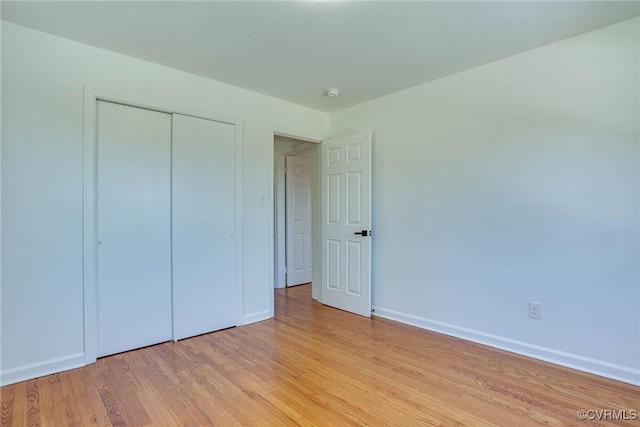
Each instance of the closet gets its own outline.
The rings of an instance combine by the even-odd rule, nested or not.
[[[236,325],[237,307],[235,286],[235,125],[183,115],[165,113],[98,100],[97,111],[97,224],[98,240],[97,272],[98,286],[98,357],[171,340],[176,340]]]

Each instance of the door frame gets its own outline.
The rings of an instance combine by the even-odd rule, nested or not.
[[[312,199],[313,225],[313,232],[314,240],[312,249],[313,255],[312,298],[321,302],[321,269],[315,267],[320,265],[321,257],[319,244],[321,240],[314,236],[319,236],[320,231],[321,195],[319,173],[320,159],[319,152],[320,144],[325,138],[321,136],[311,135],[286,128],[282,126],[272,126],[268,133],[268,157],[269,161],[268,176],[268,199],[269,203],[268,210],[269,214],[268,221],[269,226],[268,263],[268,277],[267,286],[269,298],[269,317],[273,317],[275,313],[274,308],[274,291],[276,282],[275,253],[277,249],[275,243],[275,210],[276,206],[275,193],[275,137],[279,136],[299,140],[303,142],[311,142],[317,145],[312,147],[313,153],[312,166],[313,170],[312,177],[312,186],[314,193]]]
[[[282,288],[287,287],[285,275],[286,273],[285,269],[287,261],[287,255],[286,246],[287,238],[286,215],[287,211],[286,204],[287,194],[286,183],[285,166],[286,158],[290,156],[296,157],[296,153],[300,153],[310,151],[311,155],[309,159],[311,167],[312,180],[311,187],[311,197],[313,202],[316,190],[313,186],[313,177],[315,173],[316,166],[315,162],[317,153],[318,146],[305,146],[301,148],[290,149],[280,152],[274,152],[274,161],[277,155],[277,162],[275,166],[274,199],[274,245],[275,249],[274,256],[275,267],[274,284],[274,288]]]
[[[93,363],[97,360],[98,342],[98,279],[97,228],[98,224],[97,211],[97,101],[104,101],[171,114],[179,114],[235,125],[235,276],[237,324],[241,324],[243,320],[243,237],[242,209],[243,149],[243,124],[242,120],[207,111],[173,105],[155,100],[84,86],[83,147],[83,224],[82,229],[83,259],[84,339],[84,356],[85,364]]]

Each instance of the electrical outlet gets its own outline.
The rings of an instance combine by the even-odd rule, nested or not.
[[[537,302],[529,302],[529,317],[533,319],[536,319],[541,320],[541,303]]]

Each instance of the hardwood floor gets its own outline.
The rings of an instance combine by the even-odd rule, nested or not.
[[[640,421],[580,421],[576,414],[579,409],[640,410],[640,388],[549,364],[379,318],[367,319],[311,302],[309,285],[276,291],[276,319],[226,330],[173,343],[166,343],[100,359],[95,365],[2,387],[1,426],[126,426],[208,426],[369,425],[373,426],[486,425],[517,426],[540,425],[640,425]],[[633,412],[625,412],[626,418],[633,418]]]

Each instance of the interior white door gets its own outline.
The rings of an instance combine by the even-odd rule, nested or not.
[[[103,356],[171,340],[171,272],[170,193],[171,115],[122,105],[99,101],[97,106],[98,116],[97,142],[98,154],[97,188],[98,200],[98,355]]]
[[[287,287],[311,282],[312,278],[312,220],[311,197],[311,162],[309,157],[286,156],[286,246],[287,268]]]
[[[173,281],[174,339],[180,339],[237,325],[237,304],[235,281],[235,125],[181,115],[173,114],[173,145],[172,186],[173,208],[172,222],[173,244]]]
[[[321,224],[322,252],[322,302],[327,305],[369,317],[371,312],[371,132],[330,139],[321,143],[322,159],[321,173],[322,181],[322,199],[323,203]]]

